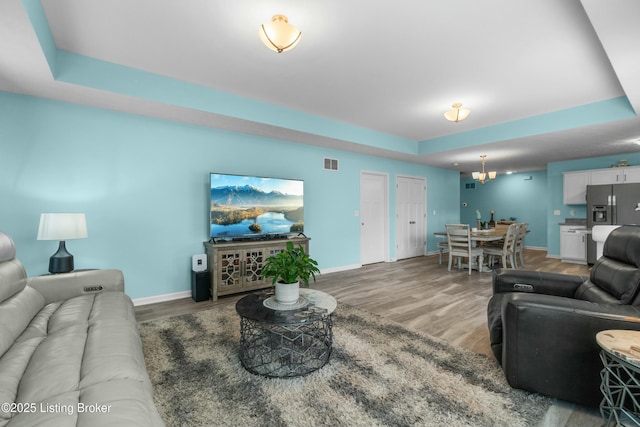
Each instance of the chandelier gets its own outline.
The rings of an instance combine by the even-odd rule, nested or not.
[[[279,53],[281,53],[293,49],[299,41],[302,33],[294,26],[288,23],[288,19],[285,15],[273,15],[271,23],[261,25],[259,32],[259,36],[262,42],[270,49]]]
[[[444,113],[444,117],[448,120],[454,122],[458,122],[463,120],[467,118],[471,111],[467,108],[461,108],[463,103],[452,103],[452,109]]]
[[[494,171],[485,172],[486,155],[484,154],[480,156],[482,160],[482,172],[473,172],[472,175],[473,179],[479,182],[484,185],[488,181],[494,180],[498,172]]]

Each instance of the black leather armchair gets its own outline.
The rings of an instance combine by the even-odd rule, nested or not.
[[[599,356],[600,348],[594,339],[597,332],[610,329],[640,330],[640,226],[626,225],[613,231],[606,240],[602,256],[592,267],[589,278],[584,277],[532,271],[500,269],[493,273],[493,295],[488,304],[488,324],[492,349],[505,374],[507,381],[512,387],[530,391],[588,406],[597,406],[603,397],[599,389],[602,365]]]

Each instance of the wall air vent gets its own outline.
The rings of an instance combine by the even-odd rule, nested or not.
[[[476,185],[474,181],[473,183],[466,183],[465,185],[465,189],[475,189]]]
[[[324,158],[324,169],[327,170],[332,170],[337,171],[338,169],[338,160],[336,159]]]

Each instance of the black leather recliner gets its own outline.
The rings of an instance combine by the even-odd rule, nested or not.
[[[595,338],[598,331],[613,329],[640,330],[640,226],[624,225],[611,232],[605,243],[602,256],[593,266],[589,278],[584,277],[532,271],[501,269],[493,273],[493,295],[488,304],[488,324],[492,349],[504,372],[508,382],[512,387],[526,390],[588,406],[598,406],[603,396],[599,390],[602,365],[599,356],[600,349]]]

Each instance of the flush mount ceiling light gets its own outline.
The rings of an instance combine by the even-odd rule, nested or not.
[[[497,171],[490,171],[485,173],[485,165],[487,156],[483,154],[480,156],[482,160],[482,172],[473,172],[472,175],[473,179],[479,182],[484,185],[488,181],[496,179]]]
[[[467,118],[470,113],[470,109],[465,108],[461,108],[463,103],[452,103],[452,109],[444,113],[444,117],[448,120],[454,122],[458,122],[463,120]]]
[[[260,26],[259,32],[259,36],[263,43],[270,49],[279,53],[281,53],[293,49],[297,44],[301,37],[301,32],[294,26],[288,23],[287,17],[283,15],[274,15],[271,22]]]

